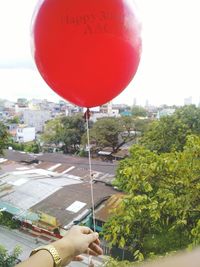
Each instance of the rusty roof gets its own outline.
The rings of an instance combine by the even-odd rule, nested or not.
[[[117,194],[112,195],[109,199],[100,206],[95,213],[95,217],[98,221],[99,220],[103,222],[106,222],[110,216],[114,213],[115,209],[120,207],[120,205],[125,194],[121,193],[117,193]]]
[[[117,151],[119,152],[113,153],[112,152],[112,156],[115,157],[122,159],[130,155],[129,150],[130,149],[124,149],[122,150]]]

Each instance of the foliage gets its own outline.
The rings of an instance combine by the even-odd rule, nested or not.
[[[114,260],[114,259],[110,257],[111,258],[108,258],[102,266],[102,267],[106,266],[104,267],[127,267],[125,266],[129,267],[130,265],[130,267],[134,265],[128,261],[120,261]]]
[[[24,144],[24,151],[30,153],[36,153],[36,154],[40,152],[40,146],[37,142],[33,141],[35,142],[32,142]]]
[[[79,151],[81,142],[82,135],[84,134],[85,130],[85,123],[83,117],[80,115],[75,115],[71,117],[63,117],[57,118],[48,122],[46,125],[44,133],[41,137],[45,144],[52,144],[57,145],[57,146],[61,144],[63,145],[63,149],[65,153]]]
[[[192,229],[191,234],[193,238],[192,242],[189,247],[191,248],[195,247],[200,244],[200,220],[198,220],[194,228]]]
[[[8,119],[7,122],[7,123],[14,124],[19,124],[20,122],[20,118],[18,116],[14,116],[12,119]]]
[[[9,134],[6,126],[1,122],[0,123],[0,154],[3,154],[3,149],[6,148],[7,144],[9,140]]]
[[[142,136],[145,132],[146,132],[149,126],[152,121],[151,120],[146,118],[147,119],[143,119],[133,118],[133,121],[135,126],[135,130],[140,132]]]
[[[146,117],[147,116],[147,112],[146,109],[140,106],[133,106],[131,110],[133,118],[134,117]]]
[[[19,151],[24,151],[24,147],[25,147],[24,143],[22,143],[14,142],[13,140],[9,140],[8,146],[11,147],[12,147],[12,149]]]
[[[127,194],[124,198],[120,208],[116,212],[117,215],[112,217],[104,226],[104,238],[112,244],[123,248],[125,247],[132,252],[136,260],[138,256],[142,259],[142,257],[147,258],[152,255],[163,255],[167,253],[188,247],[191,243],[200,244],[200,229],[199,225],[200,209],[200,198],[199,194],[200,184],[200,137],[192,135],[187,137],[187,143],[182,152],[172,152],[159,155],[141,146],[136,145],[131,148],[131,157],[121,161],[117,173],[117,177],[114,184],[121,190]]]
[[[50,144],[54,144],[58,145],[61,139],[61,134],[63,130],[63,127],[61,122],[61,118],[57,118],[52,120],[51,120],[47,122],[45,126],[44,133],[41,137],[41,140],[45,143]]]
[[[85,130],[85,123],[83,117],[84,116],[78,115],[71,117],[63,117],[61,121],[64,130],[61,135],[65,148],[65,152],[68,152],[72,147],[72,151],[79,151],[79,149],[81,142],[82,135],[84,134]]]
[[[12,147],[12,149],[19,151],[24,151],[30,153],[39,153],[40,151],[40,146],[36,141],[25,143],[21,143],[15,142],[12,140],[10,140],[8,144],[8,146]]]
[[[150,126],[146,133],[144,135],[141,141],[142,144],[152,151],[157,151],[158,153],[169,152],[175,150],[183,150],[184,146],[186,142],[187,135],[191,134],[195,134],[200,135],[200,109],[193,105],[185,106],[180,108],[176,110],[174,114],[170,116],[163,117],[158,121],[154,121]]]
[[[195,105],[188,105],[186,106],[185,106],[176,110],[175,115],[176,118],[181,120],[188,128],[191,132],[191,133],[200,135],[200,107],[196,107]]]
[[[4,211],[1,215],[0,213],[0,225],[6,226],[7,227],[11,229],[15,229],[19,228],[20,224],[18,221],[12,219],[13,216],[10,214]]]
[[[18,257],[21,253],[22,251],[20,247],[18,246],[17,245],[11,254],[9,254],[6,248],[1,245],[0,246],[0,260],[1,266],[6,267],[11,267],[15,266],[16,262],[16,261]]]
[[[183,147],[186,141],[186,137],[190,132],[187,126],[179,119],[178,119],[172,115],[173,116],[169,116],[163,117],[158,121],[154,121],[150,126],[146,133],[145,131],[143,138],[142,136],[141,143],[145,146],[152,151],[157,151],[158,153],[162,153],[169,152],[173,150],[182,150]]]
[[[90,131],[90,135],[91,143],[95,143],[98,148],[101,149],[107,147],[112,147],[114,151],[118,144],[118,135],[120,130],[121,130],[119,126],[118,120],[114,118],[102,118],[95,123]]]
[[[129,142],[132,142],[136,140],[138,132],[139,132],[140,128],[142,129],[143,125],[138,123],[137,124],[137,120],[135,120],[131,117],[122,117],[120,118],[103,118],[99,120],[95,123],[90,131],[90,135],[91,143],[96,145],[96,149],[102,149],[106,147],[110,147],[112,148],[114,152],[118,151],[120,147]],[[136,129],[136,125],[138,125],[138,129]],[[84,140],[85,142],[86,144],[86,140]]]

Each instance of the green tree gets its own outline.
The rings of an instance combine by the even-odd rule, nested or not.
[[[82,135],[84,134],[85,130],[85,123],[83,117],[80,115],[73,115],[75,116],[57,118],[48,122],[46,125],[44,133],[41,138],[45,143],[58,145],[61,144],[63,145],[63,149],[65,153],[74,152],[79,151],[81,142]]]
[[[25,145],[24,143],[20,143],[14,142],[12,138],[10,138],[8,142],[8,146],[11,147],[12,147],[12,149],[20,151],[24,151]]]
[[[196,105],[187,105],[189,106],[184,106],[176,110],[174,116],[183,122],[188,128],[191,132],[191,133],[200,135],[200,108],[195,106]]]
[[[172,152],[159,155],[141,146],[137,145],[132,147],[130,157],[120,162],[116,180],[114,184],[126,194],[120,208],[116,212],[117,215],[112,217],[105,225],[104,230],[104,238],[114,245],[128,248],[133,254],[136,260],[140,257],[148,258],[153,255],[163,255],[167,253],[188,247],[195,240],[195,244],[200,244],[200,229],[199,225],[200,207],[200,199],[199,195],[200,181],[200,137],[191,135],[187,139],[187,143],[182,152]]]
[[[133,118],[131,117],[122,117],[120,118],[103,118],[99,120],[95,123],[94,124],[90,131],[90,135],[91,143],[95,144],[96,145],[96,149],[102,149],[106,147],[112,147],[113,152],[117,152],[123,145],[131,141],[137,140],[136,139],[139,131],[135,128],[135,122]],[[86,140],[84,140],[85,142],[86,144]]]
[[[152,151],[157,151],[158,153],[169,152],[173,150],[182,150],[186,142],[187,135],[192,134],[200,135],[200,109],[193,105],[189,105],[191,106],[186,106],[176,109],[175,113],[170,116],[162,117],[159,121],[155,121],[151,124],[141,140],[142,144]]]
[[[9,254],[6,248],[1,245],[0,246],[0,264],[1,264],[0,266],[5,267],[12,267],[16,265],[16,261],[18,257],[21,253],[22,251],[20,247],[18,246],[17,245],[11,254]]]
[[[147,116],[147,112],[146,109],[140,106],[133,106],[131,110],[133,118],[134,117],[146,117]]]
[[[90,131],[90,137],[91,143],[95,144],[97,149],[102,149],[106,147],[112,147],[113,151],[115,150],[115,149],[118,145],[118,137],[120,130],[119,123],[117,122],[119,121],[114,118],[102,118],[95,123]]]
[[[3,154],[3,149],[6,148],[9,141],[9,134],[6,126],[1,122],[0,123],[0,154]]]
[[[61,137],[63,141],[64,145],[64,151],[67,152],[71,152],[69,151],[75,152],[80,150],[80,146],[82,137],[85,132],[85,122],[82,115],[75,115],[77,116],[67,117],[63,117],[61,120],[61,122],[63,126],[64,131],[62,132]]]
[[[45,126],[44,132],[41,136],[41,140],[46,144],[53,144],[58,145],[61,140],[61,135],[63,131],[63,126],[61,122],[61,118],[58,118],[51,120],[46,123]]]
[[[12,119],[8,119],[7,122],[13,124],[19,124],[20,122],[20,117],[16,116],[15,115]]]
[[[33,142],[32,142],[24,144],[24,150],[25,152],[34,153],[39,153],[40,151],[40,145],[35,141]]]
[[[103,263],[102,267],[104,266],[105,267],[105,266],[108,267],[133,267],[133,264],[128,261],[118,261],[110,257],[111,258],[109,258]]]
[[[146,147],[152,151],[157,151],[158,153],[169,152],[173,150],[182,150],[184,145],[185,145],[187,135],[191,133],[191,132],[188,128],[181,120],[174,116],[165,116],[167,117],[163,117],[158,121],[153,121],[149,128],[144,134],[144,135],[141,140],[141,144],[142,144]]]

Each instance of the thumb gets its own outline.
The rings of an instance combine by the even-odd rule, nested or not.
[[[98,239],[99,236],[98,233],[92,233],[87,235],[87,239],[89,244],[93,242]]]

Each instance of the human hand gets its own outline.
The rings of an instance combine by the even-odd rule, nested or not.
[[[67,233],[63,238],[55,242],[54,245],[58,251],[62,259],[62,262],[64,265],[68,263],[73,259],[78,260],[82,260],[82,257],[78,254],[86,253],[95,256],[101,255],[103,252],[101,248],[100,247],[100,242],[98,237],[98,233],[94,233],[90,228],[82,226],[73,226]]]

